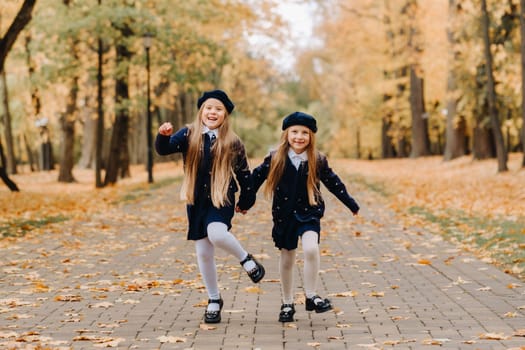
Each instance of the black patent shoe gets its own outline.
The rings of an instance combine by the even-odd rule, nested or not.
[[[256,265],[256,267],[249,271],[247,271],[248,276],[251,278],[252,282],[256,283],[260,281],[264,276],[265,274],[265,270],[262,264],[261,264],[250,254],[248,254],[248,255],[244,260],[240,262],[241,266],[242,266],[248,261],[252,260]]]
[[[293,322],[294,320],[293,315],[294,317],[295,311],[294,304],[282,304],[281,309],[279,316],[279,322]]]
[[[332,305],[328,299],[322,299],[320,296],[316,295],[314,297],[310,298],[306,298],[306,300],[305,307],[307,311],[314,311],[317,313],[322,313],[328,311],[332,309]]]
[[[207,323],[219,323],[221,320],[221,312],[223,305],[223,299],[221,298],[219,299],[210,299],[208,300],[208,304],[215,303],[220,305],[220,307],[219,311],[210,311],[206,310],[204,316],[204,322]]]

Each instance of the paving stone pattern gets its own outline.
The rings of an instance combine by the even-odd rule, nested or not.
[[[193,243],[186,240],[185,206],[178,200],[178,184],[166,187],[151,190],[137,201],[124,203],[109,211],[95,215],[85,222],[71,221],[50,226],[45,234],[34,235],[15,241],[0,241],[0,349],[92,349],[101,347],[124,349],[289,349],[519,349],[525,347],[525,287],[522,282],[444,241],[420,227],[405,227],[388,206],[365,189],[348,187],[362,206],[359,218],[354,218],[348,210],[323,188],[327,211],[322,223],[320,295],[331,298],[335,311],[319,314],[305,311],[302,290],[302,252],[299,248],[296,276],[296,322],[285,324],[277,322],[281,302],[278,266],[278,251],[271,240],[270,202],[261,196],[253,209],[245,216],[236,215],[232,231],[246,248],[266,266],[267,274],[260,284],[254,285],[236,260],[221,251],[217,252],[221,293],[225,302],[220,325],[205,325],[202,320],[207,297],[198,273]]]

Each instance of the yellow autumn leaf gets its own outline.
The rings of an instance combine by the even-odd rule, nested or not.
[[[212,326],[207,324],[200,324],[199,327],[200,329],[205,330],[214,330],[218,328],[216,326]]]
[[[58,295],[53,299],[56,301],[63,301],[74,302],[78,302],[82,300],[82,297],[79,295]]]
[[[249,293],[253,293],[260,294],[264,291],[257,286],[249,286],[251,287],[246,287],[244,290]]]
[[[423,265],[432,265],[432,262],[430,260],[426,259],[419,259],[418,262],[418,264]]]
[[[492,340],[503,340],[507,339],[507,338],[504,333],[483,333],[479,335],[479,339]]]
[[[188,340],[185,338],[178,337],[172,336],[161,336],[156,338],[161,342],[159,343],[184,343]]]
[[[317,347],[321,346],[321,343],[317,342],[311,342],[307,343],[308,346],[313,347]]]

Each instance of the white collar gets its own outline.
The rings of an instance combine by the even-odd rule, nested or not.
[[[208,133],[211,137],[212,134],[216,136],[214,137],[218,137],[218,129],[214,129],[212,130],[210,129],[205,125],[204,124],[201,130],[201,133],[204,134]]]
[[[299,154],[296,153],[290,148],[288,152],[288,156],[292,163],[296,169],[300,169],[299,168],[302,162],[304,162],[308,160],[307,153],[305,152],[303,152]]]
[[[303,153],[298,154],[290,148],[288,152],[288,155],[290,159],[295,159],[293,158],[299,159],[302,161],[307,161],[308,159],[308,157],[306,151],[301,152]]]

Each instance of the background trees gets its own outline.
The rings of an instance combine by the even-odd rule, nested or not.
[[[362,158],[411,157],[442,154],[446,161],[470,153],[474,159],[498,157],[498,171],[505,171],[505,153],[523,151],[522,60],[520,13],[524,10],[518,1],[447,0],[431,1],[401,0],[311,1],[315,36],[292,51],[296,62],[291,72],[279,66],[290,38],[287,23],[294,15],[279,15],[278,2],[238,0],[223,1],[115,0],[43,0],[33,1],[5,0],[0,15],[1,54],[5,85],[0,113],[3,117],[2,140],[7,149],[6,174],[17,172],[16,165],[25,165],[24,169],[47,170],[59,165],[58,181],[75,182],[74,166],[95,168],[98,188],[116,182],[121,177],[130,175],[129,164],[146,163],[146,76],[143,37],[147,32],[154,35],[151,57],[151,73],[153,129],[166,119],[178,127],[194,119],[196,99],[203,90],[219,86],[228,91],[238,106],[233,117],[235,129],[245,142],[250,156],[263,156],[276,141],[281,117],[299,108],[315,115],[320,121],[319,142],[323,151],[334,156]],[[10,23],[16,23],[17,13],[29,8],[34,17],[21,17],[28,26],[17,26],[21,40],[14,40]]]

